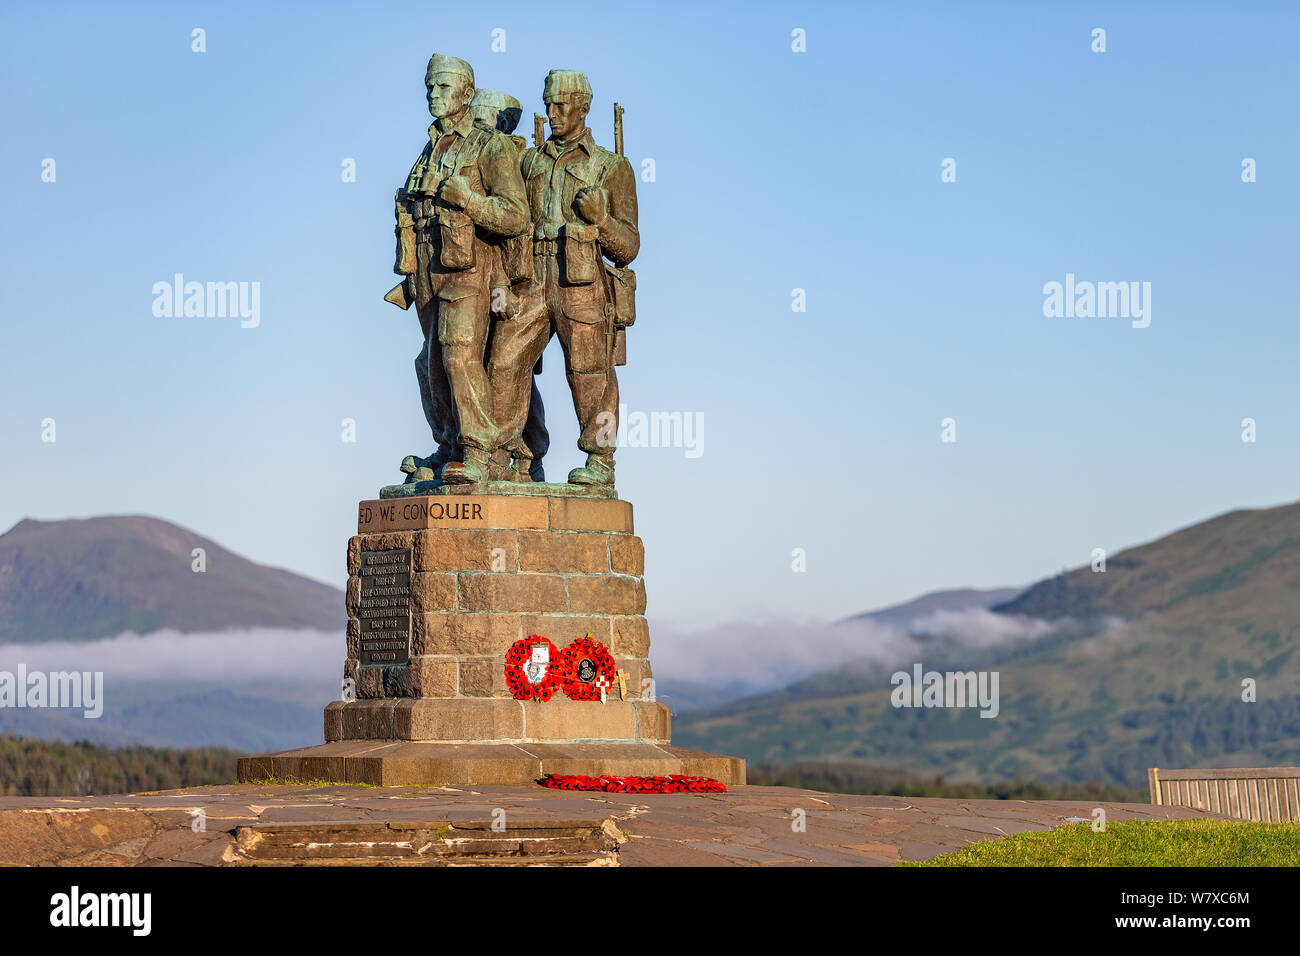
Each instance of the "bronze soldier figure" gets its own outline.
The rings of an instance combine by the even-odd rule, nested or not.
[[[436,54],[429,61],[426,82],[428,106],[436,121],[429,127],[429,139],[396,197],[398,260],[395,270],[409,278],[386,298],[400,305],[408,295],[416,304],[425,341],[425,360],[419,377],[426,415],[439,448],[428,458],[407,457],[402,466],[413,478],[425,477],[418,469],[441,466],[442,481],[453,484],[487,481],[498,436],[484,362],[490,321],[491,280],[500,240],[522,234],[528,229],[527,207],[515,145],[503,134],[476,126],[469,105],[475,92],[473,70],[464,60]],[[463,447],[463,461],[450,460],[456,452],[455,442]],[[447,425],[456,422],[455,433]]]
[[[523,438],[531,371],[553,334],[560,338],[569,382],[581,431],[578,446],[587,453],[586,465],[569,472],[568,481],[576,484],[613,485],[619,390],[613,363],[616,311],[606,257],[617,270],[633,261],[639,249],[635,177],[626,159],[596,145],[585,123],[593,95],[585,74],[574,70],[552,70],[546,77],[543,94],[551,135],[543,145],[526,150],[521,163],[532,227],[531,279],[519,300],[518,315],[496,321],[488,365],[499,437],[496,467],[501,471],[506,457],[514,457],[511,479],[524,480],[534,453]]]
[[[505,318],[517,313],[519,296],[523,292],[531,273],[531,261],[526,269],[519,265],[531,257],[531,239],[526,231],[524,235],[503,240],[497,247],[498,256],[492,280],[491,310],[494,317]],[[518,100],[504,93],[479,88],[471,104],[476,123],[507,135],[515,145],[521,157],[528,147],[524,138],[513,134],[521,118],[522,106]],[[549,447],[549,434],[546,428],[544,403],[536,382],[536,375],[541,373],[542,361],[539,357],[534,369],[523,439],[533,455],[527,481],[545,482],[543,459]]]

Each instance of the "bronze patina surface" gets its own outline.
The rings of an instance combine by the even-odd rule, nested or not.
[[[425,81],[430,114],[429,140],[396,195],[397,271],[404,279],[385,298],[405,309],[415,303],[424,342],[415,363],[422,404],[435,448],[429,455],[409,454],[400,465],[408,487],[386,486],[384,497],[431,493],[441,486],[481,485],[489,481],[525,484],[545,480],[541,460],[549,446],[542,401],[534,378],[550,338],[559,337],[586,462],[568,474],[568,485],[613,489],[619,394],[615,366],[625,360],[624,330],[634,322],[635,275],[628,267],[640,246],[634,172],[622,153],[622,107],[615,106],[615,152],[599,147],[586,123],[593,95],[587,76],[577,70],[550,70],[541,91],[551,135],[543,140],[539,121],[531,149],[514,131],[524,110],[518,99],[497,91],[476,89],[472,66],[460,59],[436,54],[430,61]]]

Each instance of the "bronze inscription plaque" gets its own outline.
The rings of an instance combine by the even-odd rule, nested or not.
[[[401,664],[410,660],[411,570],[411,549],[363,552],[361,556],[359,617],[361,622],[359,665],[363,666]]]

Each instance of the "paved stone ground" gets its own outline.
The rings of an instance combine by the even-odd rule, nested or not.
[[[234,828],[259,823],[298,823],[312,821],[444,821],[452,824],[488,821],[497,807],[506,810],[506,820],[612,820],[627,837],[616,853],[621,866],[761,866],[784,865],[879,866],[931,858],[981,840],[1058,826],[1071,817],[1090,819],[1094,806],[1105,806],[1108,820],[1177,819],[1217,816],[1184,808],[1069,801],[1005,801],[846,795],[776,787],[739,786],[724,794],[625,795],[550,791],[540,787],[402,788],[229,785],[134,795],[69,798],[0,798],[0,865],[224,865],[238,860]],[[206,832],[193,832],[194,809],[204,810]],[[805,811],[805,831],[792,830],[796,810]]]

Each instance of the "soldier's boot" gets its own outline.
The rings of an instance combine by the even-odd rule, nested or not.
[[[441,445],[427,458],[419,456],[409,455],[404,458],[400,467],[401,472],[407,475],[405,483],[410,483],[435,479],[439,470],[455,456],[455,450],[452,446]]]
[[[533,460],[528,458],[521,458],[517,456],[512,459],[510,467],[509,480],[513,482],[522,483],[530,483],[534,480],[532,476],[533,464]]]
[[[568,476],[568,483],[582,485],[612,486],[614,482],[614,463],[612,454],[588,454],[586,466],[573,469]]]
[[[491,457],[489,469],[489,481],[502,481],[511,480],[510,473],[510,453],[505,449],[498,449]]]
[[[443,483],[449,485],[476,484],[489,481],[492,470],[492,457],[483,449],[467,446],[465,450],[465,458],[463,462],[449,462],[442,469],[441,476]]]

